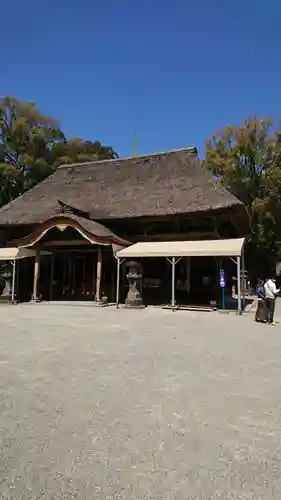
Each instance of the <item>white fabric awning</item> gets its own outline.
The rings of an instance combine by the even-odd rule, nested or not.
[[[235,239],[202,240],[196,241],[180,241],[158,242],[140,242],[132,245],[117,252],[117,257],[122,258],[155,257],[182,257],[189,256],[214,257],[231,256],[229,257],[241,256],[245,238],[239,238]]]
[[[35,255],[35,250],[28,249],[24,248],[10,247],[6,247],[8,248],[0,248],[0,261],[3,261],[10,260],[8,261],[31,257]]]

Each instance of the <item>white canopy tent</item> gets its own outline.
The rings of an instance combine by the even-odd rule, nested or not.
[[[234,239],[203,240],[195,241],[179,241],[157,242],[139,242],[121,250],[116,253],[117,261],[117,282],[116,303],[118,308],[119,298],[120,270],[120,263],[126,258],[157,257],[165,257],[172,264],[172,308],[175,309],[175,264],[183,257],[229,257],[237,264],[238,311],[240,314],[242,310],[241,301],[241,257],[242,259],[242,274],[244,277],[244,255],[243,250],[245,238],[238,238]]]
[[[35,250],[28,249],[24,248],[10,247],[6,247],[8,248],[0,248],[0,261],[8,261],[6,260],[12,261],[24,258],[31,257],[35,256]]]
[[[149,257],[174,257],[197,256],[207,257],[208,256],[213,256],[217,257],[222,256],[229,256],[236,257],[241,256],[244,243],[244,238],[239,238],[235,239],[213,240],[185,241],[153,242],[140,242],[132,245],[117,252],[117,257],[126,258]]]
[[[12,286],[12,293],[11,298],[13,303],[14,302],[15,296],[15,289],[16,267],[16,260],[35,256],[35,250],[23,248],[12,247],[8,247],[6,248],[0,248],[0,261],[11,261],[13,267]]]

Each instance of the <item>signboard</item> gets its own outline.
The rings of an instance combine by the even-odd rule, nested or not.
[[[220,269],[219,274],[219,279],[220,287],[223,288],[225,287],[225,278],[224,269]]]

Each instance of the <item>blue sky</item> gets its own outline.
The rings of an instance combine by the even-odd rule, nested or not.
[[[269,116],[279,120],[281,96],[281,32],[280,28],[281,2],[277,0],[102,0],[60,0],[44,2],[32,0],[14,0],[1,5],[1,17],[6,21],[1,23],[1,67],[0,94],[35,101],[43,111],[59,119],[65,133],[69,136],[98,140],[112,146],[122,156],[132,155],[133,146],[133,129],[137,130],[137,149],[140,154],[197,145],[202,156],[204,149],[204,141],[216,130],[230,123],[238,123],[249,115]]]

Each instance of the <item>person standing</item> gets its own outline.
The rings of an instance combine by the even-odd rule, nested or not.
[[[258,299],[257,308],[255,317],[255,321],[258,322],[267,323],[268,317],[267,306],[266,301],[266,297],[265,293],[264,284],[262,280],[260,280],[257,286],[256,292]]]
[[[275,308],[276,296],[280,291],[281,290],[276,288],[276,283],[274,279],[270,278],[268,278],[265,283],[264,286],[266,300],[267,310],[268,311],[267,322],[272,325],[278,324],[274,322],[274,316]]]

